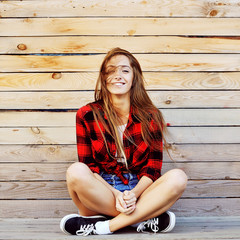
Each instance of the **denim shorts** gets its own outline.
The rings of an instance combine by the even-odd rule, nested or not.
[[[126,186],[123,182],[122,182],[120,178],[115,175],[111,174],[103,173],[99,174],[101,175],[103,179],[116,189],[122,192],[124,192],[126,190],[130,190],[134,188],[137,184],[139,180],[138,179],[136,174],[128,173],[124,173],[123,176],[130,181],[129,182]]]

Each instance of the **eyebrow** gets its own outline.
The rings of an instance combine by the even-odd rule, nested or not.
[[[116,65],[118,66],[114,65],[110,65],[105,68],[112,67],[119,67],[119,66],[131,68],[130,66],[126,65]]]

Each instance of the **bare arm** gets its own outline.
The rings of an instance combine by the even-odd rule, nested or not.
[[[135,210],[136,206],[137,199],[141,196],[141,195],[153,182],[151,179],[145,176],[143,176],[139,181],[137,185],[130,191],[124,191],[124,193],[123,200],[124,200],[128,210],[124,213],[129,214],[131,213]]]
[[[137,198],[150,186],[153,182],[151,179],[145,176],[144,176],[139,180],[138,184],[130,191],[134,193],[136,198]]]

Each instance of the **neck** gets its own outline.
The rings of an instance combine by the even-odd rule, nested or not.
[[[122,121],[124,124],[127,123],[130,110],[130,95],[121,96],[115,95],[114,95],[112,97],[112,102],[114,107],[118,112]]]

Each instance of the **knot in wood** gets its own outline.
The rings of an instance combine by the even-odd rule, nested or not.
[[[50,153],[54,153],[56,149],[53,147],[49,147],[48,149]]]
[[[20,50],[26,50],[27,48],[27,46],[25,44],[21,43],[22,44],[18,44],[17,48]]]
[[[166,99],[165,104],[171,104],[171,100],[167,100]]]
[[[53,79],[60,79],[62,76],[62,74],[60,73],[53,73],[52,76]]]
[[[40,134],[40,129],[37,127],[31,127],[31,131],[36,134]]]
[[[213,17],[217,15],[218,13],[218,11],[216,10],[210,10],[212,11],[208,14],[212,17]]]

